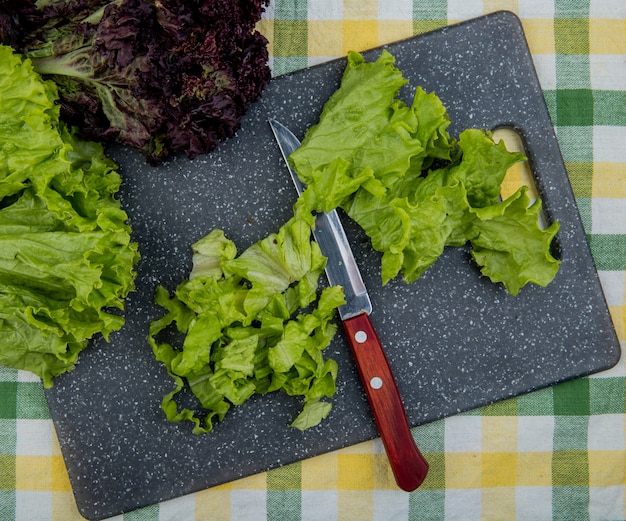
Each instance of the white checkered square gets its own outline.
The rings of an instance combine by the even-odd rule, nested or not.
[[[482,418],[479,416],[455,416],[446,419],[444,427],[445,431],[445,450],[448,452],[481,452],[482,448]]]
[[[23,456],[51,456],[56,454],[55,448],[56,444],[54,429],[52,422],[49,420],[27,419],[17,419],[16,424],[17,441],[16,444],[16,454]]]
[[[589,56],[589,61],[591,81],[591,87],[596,90],[611,90],[622,91],[626,90],[626,55],[593,54]],[[621,66],[616,66],[617,62]]]
[[[612,198],[594,198],[592,201],[592,233],[597,234],[626,234],[626,219],[623,218],[626,214],[626,199]]]
[[[266,521],[266,490],[247,490],[233,490],[231,493],[231,519],[239,521]]]
[[[622,0],[596,0],[589,2],[589,14],[590,18],[626,19],[626,3]]]
[[[625,432],[624,415],[612,414],[605,414],[603,415],[594,415],[589,417],[588,436],[588,446],[589,450],[608,451],[625,451]]]
[[[159,504],[159,521],[174,521],[190,519],[195,519],[195,499],[193,495],[189,495],[163,502]]]
[[[341,20],[343,16],[343,2],[338,2],[334,0],[316,0],[312,2],[308,2],[307,7],[307,15],[309,20]]]
[[[31,382],[36,383],[41,382],[41,380],[38,376],[33,373],[29,371],[23,370],[19,370],[18,373],[18,381],[21,382]]]
[[[554,17],[554,2],[550,2],[543,0],[519,0],[519,9],[518,14],[520,18],[544,18],[549,19]]]
[[[626,304],[626,279],[625,281],[626,275],[624,271],[611,271],[599,270],[598,272],[605,297],[608,305],[611,306],[620,306]]]
[[[302,521],[328,521],[338,519],[338,492],[335,490],[318,490],[314,491],[308,490],[303,490],[301,496]]]
[[[52,502],[53,492],[41,492],[19,491],[16,493],[15,506],[16,519],[20,520],[45,521],[53,521],[53,513]]]
[[[556,89],[556,67],[555,56],[552,54],[536,54],[532,57],[542,90],[552,90]]]
[[[382,20],[412,20],[413,12],[413,0],[383,0],[379,2],[378,18]]]
[[[549,521],[553,519],[552,512],[552,490],[548,487],[516,487],[516,519],[522,520]]]
[[[378,490],[374,492],[374,504],[373,521],[385,521],[397,519],[409,519],[409,495],[401,490]]]
[[[483,0],[448,0],[447,5],[447,13],[449,21],[458,20],[464,20],[478,17],[484,14]]]
[[[550,416],[520,416],[518,419],[518,450],[521,452],[549,452],[553,450],[554,417]]]
[[[481,505],[482,495],[480,489],[451,489],[446,491],[445,498],[445,514],[446,520],[472,521],[481,519]]]
[[[595,126],[593,130],[593,145],[594,161],[599,162],[612,162],[619,163],[624,162],[625,158],[624,149],[624,145],[626,142],[626,127],[606,126]]]
[[[624,519],[625,497],[625,491],[626,487],[618,485],[619,486],[595,487],[590,487],[589,492],[589,517],[590,521],[595,521],[618,520]]]

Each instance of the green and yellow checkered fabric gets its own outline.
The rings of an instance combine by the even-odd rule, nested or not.
[[[539,391],[461,415],[416,428],[413,434],[432,467],[424,486],[411,494],[397,490],[379,439],[120,516],[118,520],[330,521],[335,520],[565,520],[626,520],[626,363],[623,356],[617,366],[609,371]],[[623,0],[449,0],[273,0],[258,28],[270,41],[271,65],[275,76],[342,56],[349,50],[363,50],[498,10],[510,10],[518,15],[522,21],[622,348],[626,347],[626,5]],[[40,382],[26,373],[0,368],[0,521],[80,520]]]

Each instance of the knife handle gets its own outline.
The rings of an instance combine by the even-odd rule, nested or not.
[[[381,344],[367,313],[363,313],[343,321],[345,332],[371,407],[393,472],[398,486],[405,491],[413,491],[421,485],[427,474],[429,465],[420,452],[412,436],[404,407],[395,380]]]

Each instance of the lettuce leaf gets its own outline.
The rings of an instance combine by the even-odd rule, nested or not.
[[[100,332],[105,338],[122,327],[124,319],[106,308],[123,309],[123,300],[134,287],[134,266],[138,259],[137,245],[131,241],[127,217],[115,197],[121,182],[114,163],[106,158],[100,145],[81,140],[59,120],[56,88],[52,82],[42,80],[33,70],[29,60],[24,60],[8,47],[0,45],[0,331],[0,363],[13,368],[31,371],[41,377],[46,387],[50,387],[54,377],[72,369],[89,339]]]
[[[236,247],[219,229],[213,231],[193,245],[193,268],[188,279],[180,284],[172,296],[162,287],[157,288],[156,301],[167,313],[150,325],[149,340],[156,358],[164,364],[176,387],[162,399],[162,408],[169,421],[194,423],[193,432],[199,434],[212,431],[214,420],[222,421],[231,406],[244,404],[252,395],[280,391],[303,398],[303,410],[291,425],[302,430],[315,426],[329,414],[333,404],[322,400],[334,396],[337,366],[334,361],[323,357],[323,352],[337,331],[333,321],[337,307],[344,303],[343,290],[338,287],[326,288],[318,294],[318,282],[326,262],[312,236],[312,216],[296,211],[294,217],[278,230],[238,255]],[[187,387],[204,409],[201,413],[179,404],[176,396]],[[184,336],[176,342],[169,340],[176,331]]]
[[[525,159],[524,154],[508,152],[503,143],[495,144],[491,131],[468,128],[455,140],[446,132],[451,121],[441,101],[435,94],[416,88],[412,103],[408,105],[397,98],[399,89],[407,83],[391,54],[385,49],[375,62],[365,62],[362,55],[353,52],[348,55],[348,63],[340,86],[323,107],[318,123],[309,129],[300,147],[288,159],[307,186],[299,204],[311,211],[326,211],[339,206],[367,232],[374,249],[382,253],[381,276],[384,285],[400,273],[408,284],[420,277],[439,257],[446,247],[471,244],[473,257],[491,281],[502,282],[507,290],[515,296],[528,281],[544,286],[553,280],[560,262],[550,254],[551,242],[560,227],[556,221],[547,229],[539,228],[538,219],[541,203],[531,206],[524,189],[501,202],[500,189],[507,170],[514,164]]]

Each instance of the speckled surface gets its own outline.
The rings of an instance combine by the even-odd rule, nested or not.
[[[190,244],[218,226],[243,249],[287,221],[296,196],[266,121],[270,116],[279,119],[301,137],[318,116],[322,105],[338,86],[345,62],[338,61],[275,79],[243,121],[241,132],[211,155],[192,161],[180,157],[155,170],[127,148],[111,150],[124,178],[121,199],[130,216],[142,255],[136,291],[127,301],[126,326],[111,337],[110,345],[98,339],[83,353],[76,371],[59,378],[47,396],[79,509],[86,518],[99,519],[212,486],[375,437],[377,433],[345,341],[340,333],[327,352],[339,362],[338,390],[330,417],[319,427],[304,433],[287,428],[301,406],[297,400],[278,394],[255,398],[234,411],[210,435],[194,436],[188,425],[167,424],[160,410],[160,399],[172,386],[162,366],[155,362],[146,338],[149,322],[162,314],[152,301],[157,282],[171,289],[186,277],[191,265]],[[561,223],[556,250],[563,263],[556,280],[547,288],[525,287],[516,298],[481,277],[464,249],[450,250],[419,280],[408,287],[400,279],[381,288],[378,256],[351,223],[344,223],[375,305],[372,319],[383,341],[412,425],[417,425],[612,366],[619,359],[619,348],[550,121],[519,22],[511,13],[499,13],[388,46],[413,88],[418,85],[438,94],[450,112],[454,135],[466,128],[512,126],[522,135],[549,221],[556,219]]]

